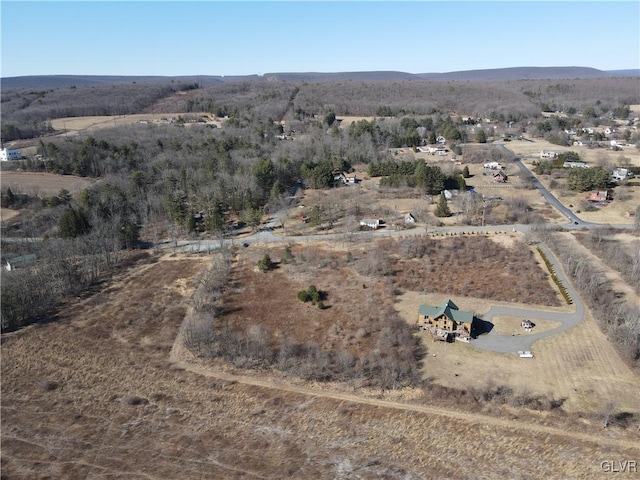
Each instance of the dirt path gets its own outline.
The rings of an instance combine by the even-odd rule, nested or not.
[[[364,397],[332,390],[321,390],[262,379],[254,377],[234,375],[194,364],[185,358],[190,355],[182,349],[177,338],[171,352],[170,361],[175,367],[210,378],[281,391],[366,405],[390,409],[419,412],[451,419],[468,422],[474,426],[495,427],[511,431],[521,431],[525,437],[529,433],[557,436],[578,440],[582,442],[590,442],[600,445],[606,444],[611,446],[635,449],[640,448],[637,442],[577,432],[571,432],[564,429],[526,423],[479,414],[446,409],[430,406],[410,404],[394,401]]]

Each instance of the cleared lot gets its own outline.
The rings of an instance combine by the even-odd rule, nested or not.
[[[165,257],[162,261],[136,267],[115,284],[101,292],[64,308],[56,322],[26,329],[2,338],[2,472],[9,478],[179,478],[183,479],[312,478],[468,478],[480,470],[484,479],[527,478],[577,478],[602,478],[601,458],[638,458],[640,451],[631,436],[618,430],[604,433],[599,424],[517,410],[504,411],[503,418],[460,412],[452,402],[448,410],[411,407],[389,397],[359,400],[320,390],[323,395],[262,386],[183,371],[166,362],[204,258]],[[476,367],[487,358],[476,358]]]
[[[69,175],[62,175],[42,173],[18,172],[0,172],[0,183],[3,191],[10,187],[14,194],[26,194],[34,196],[48,196],[57,195],[61,189],[66,189],[73,195],[77,194],[92,184],[95,180],[87,178]]]
[[[425,332],[419,333],[426,345],[429,353],[424,362],[424,376],[433,378],[436,383],[463,389],[472,386],[478,387],[489,384],[509,386],[515,390],[549,395],[557,399],[566,399],[563,408],[570,411],[597,411],[613,399],[619,408],[636,412],[640,411],[638,396],[640,381],[616,353],[589,314],[585,320],[573,329],[535,343],[533,350],[535,359],[520,358],[516,355],[488,352],[460,342],[451,343],[433,342],[430,335]],[[448,296],[440,294],[422,295],[416,292],[408,292],[398,298],[396,308],[407,322],[414,324],[417,318],[417,310],[420,304],[438,305]],[[504,303],[466,297],[454,297],[454,302],[462,309],[472,311],[478,314],[485,312],[493,305],[508,305]],[[548,326],[531,318],[542,329]]]

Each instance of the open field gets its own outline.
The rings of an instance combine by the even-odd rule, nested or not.
[[[0,208],[0,221],[3,222],[8,221],[16,217],[20,214],[20,212],[16,210],[5,208]]]
[[[87,133],[103,128],[111,128],[117,126],[139,123],[160,124],[173,122],[179,117],[187,119],[194,118],[199,118],[205,120],[202,124],[221,126],[222,120],[214,117],[210,114],[206,112],[192,112],[190,113],[153,113],[122,115],[102,116],[91,116],[60,118],[51,120],[51,124],[54,129],[70,135],[75,135]]]
[[[61,189],[66,189],[73,195],[77,194],[92,184],[95,180],[85,177],[81,177],[69,175],[62,175],[42,173],[20,172],[11,172],[5,171],[0,173],[0,181],[2,190],[5,191],[9,187],[14,194],[27,194],[31,196],[50,196],[57,195]]]
[[[613,428],[603,432],[597,422],[560,417],[546,420],[545,415],[513,408],[501,418],[421,405],[409,405],[383,398],[360,398],[351,394],[270,384],[265,376],[253,382],[232,378],[214,369],[209,375],[177,369],[167,361],[174,336],[186,310],[197,272],[207,263],[206,257],[165,257],[160,261],[141,264],[104,291],[69,304],[54,323],[33,326],[2,337],[2,472],[8,478],[28,479],[125,478],[237,479],[258,478],[333,478],[376,479],[478,478],[472,472],[482,472],[482,478],[564,478],[586,479],[602,477],[601,461],[614,458],[636,459],[640,451],[630,433]],[[619,473],[615,478],[634,478]]]

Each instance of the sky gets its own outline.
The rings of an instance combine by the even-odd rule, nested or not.
[[[282,72],[401,71],[409,73],[428,73],[527,66],[581,66],[607,70],[640,69],[640,1],[556,1],[410,1],[404,2],[366,1],[206,1],[184,2],[160,1],[93,1],[43,2],[2,0],[0,4],[1,30],[1,77],[32,75],[249,75]]]

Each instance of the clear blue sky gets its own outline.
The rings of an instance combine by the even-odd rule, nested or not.
[[[57,2],[1,1],[1,76],[70,74],[87,75],[243,75],[276,72],[322,72],[392,70],[421,73],[524,66],[584,66],[606,70],[640,68],[640,2],[634,0],[619,2],[573,1],[434,2],[430,1],[386,2],[216,1],[179,2],[159,1]]]

